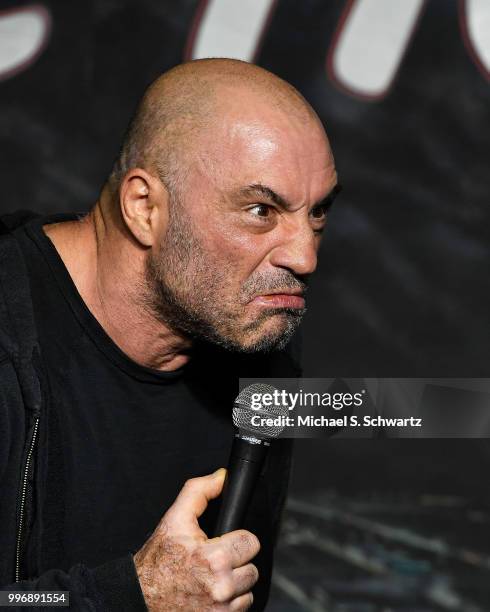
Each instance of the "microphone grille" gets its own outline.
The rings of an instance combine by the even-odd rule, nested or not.
[[[280,402],[274,402],[270,405],[264,405],[262,398],[264,394],[273,394],[277,389],[271,385],[257,383],[248,386],[242,390],[235,400],[235,404],[233,410],[233,422],[241,434],[248,435],[262,440],[266,439],[277,438],[286,426],[279,421],[283,420],[277,419],[277,424],[271,425],[261,424],[261,418],[267,418],[287,417],[289,413],[288,405]],[[251,420],[258,415],[260,419]]]

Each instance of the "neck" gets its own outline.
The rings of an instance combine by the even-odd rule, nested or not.
[[[142,294],[147,288],[144,281],[144,267],[147,250],[137,243],[124,228],[122,220],[116,219],[108,195],[105,190],[93,210],[83,220],[46,225],[43,229],[56,248],[86,305],[112,340],[127,356],[140,365],[163,371],[171,371],[179,368],[189,361],[191,344],[188,338],[174,332],[145,307]]]

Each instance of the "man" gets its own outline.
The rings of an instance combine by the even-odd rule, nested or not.
[[[0,376],[3,382],[0,469],[2,491],[1,540],[3,555],[1,574],[6,589],[70,590],[72,610],[239,610],[264,608],[269,587],[273,544],[285,495],[289,458],[287,440],[275,443],[248,512],[245,529],[212,539],[217,499],[222,489],[226,462],[233,434],[230,410],[240,376],[298,375],[281,349],[286,345],[302,317],[307,278],[315,270],[320,239],[337,180],[331,151],[320,120],[295,88],[261,68],[239,61],[220,59],[190,62],[168,71],[148,89],[128,130],[121,153],[95,207],[86,215],[68,219],[5,220],[13,235],[3,238],[3,294],[11,296],[1,303]],[[19,285],[10,290],[18,263],[12,243],[19,245],[27,268],[35,327],[27,334],[29,315]]]

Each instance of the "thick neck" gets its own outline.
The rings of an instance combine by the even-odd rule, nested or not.
[[[115,344],[129,357],[140,365],[163,371],[173,371],[185,365],[190,359],[191,340],[176,333],[155,317],[144,305],[142,294],[149,289],[145,283],[144,268],[148,250],[137,243],[123,226],[122,220],[114,219],[107,192],[103,192],[95,207],[87,216],[80,220],[46,225],[43,229],[56,248],[86,305]]]

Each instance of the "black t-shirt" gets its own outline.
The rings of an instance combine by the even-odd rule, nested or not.
[[[45,492],[36,513],[36,521],[42,522],[42,542],[35,542],[40,573],[54,567],[66,569],[79,562],[93,567],[138,550],[149,536],[188,478],[208,474],[226,465],[233,437],[231,408],[238,391],[238,376],[294,376],[288,356],[283,354],[255,357],[237,355],[210,346],[200,345],[188,365],[173,372],[160,372],[135,363],[117,347],[85,305],[57,251],[41,227],[49,222],[74,218],[66,215],[32,221],[16,232],[28,266],[36,322],[46,374],[49,411],[48,458]],[[262,577],[255,591],[256,609],[262,609],[269,587],[272,546],[288,479],[290,446],[286,439],[273,445],[244,526],[259,536],[263,548],[255,561]],[[211,535],[219,503],[214,501],[199,523]]]

